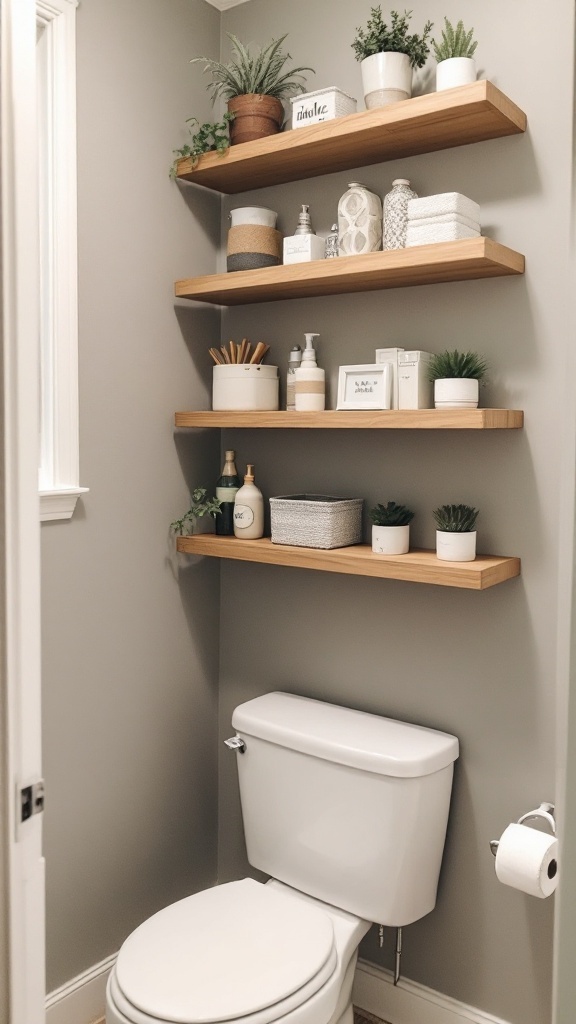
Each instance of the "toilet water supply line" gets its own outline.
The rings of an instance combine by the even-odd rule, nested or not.
[[[402,937],[402,927],[397,927],[396,932],[395,957],[394,974],[394,987],[398,984],[401,974]],[[384,925],[379,925],[379,943],[381,949],[384,943]]]

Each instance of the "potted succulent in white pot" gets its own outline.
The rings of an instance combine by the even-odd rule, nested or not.
[[[219,98],[227,100],[228,112],[235,116],[230,125],[230,139],[232,144],[251,141],[277,133],[281,130],[284,120],[284,110],[282,101],[305,91],[305,80],[301,72],[308,71],[315,73],[313,68],[306,67],[286,68],[286,64],[292,57],[281,48],[286,35],[272,41],[256,53],[252,53],[234,34],[228,33],[232,46],[232,60],[226,64],[207,57],[194,57],[189,63],[204,63],[203,71],[212,76],[212,81],[207,87],[212,94],[213,103]]]
[[[477,408],[479,401],[479,387],[487,372],[487,364],[483,357],[474,352],[460,352],[455,349],[436,354],[431,357],[428,368],[428,379],[434,383],[434,402],[436,408]]]
[[[413,69],[422,68],[431,50],[427,42],[432,29],[432,23],[427,21],[421,36],[408,33],[412,11],[405,11],[403,15],[391,10],[389,27],[383,20],[381,5],[373,7],[365,29],[358,27],[356,38],[352,44],[357,60],[361,62],[361,71],[366,108],[370,109],[411,98]]]
[[[437,525],[436,538],[436,554],[439,559],[450,561],[473,561],[476,556],[476,532],[474,528],[479,511],[471,506],[463,504],[451,504],[441,506],[432,512]]]
[[[385,506],[379,503],[368,512],[372,522],[372,552],[379,554],[394,555],[407,553],[409,549],[409,525],[414,517],[414,512],[403,505],[390,501]]]
[[[465,30],[463,22],[459,20],[455,28],[445,16],[445,24],[440,42],[432,41],[435,58],[438,63],[436,75],[436,90],[440,91],[475,82],[477,73],[474,57],[478,42],[473,40],[474,29]]]

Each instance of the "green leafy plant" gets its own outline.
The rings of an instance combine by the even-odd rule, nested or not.
[[[213,103],[219,97],[228,100],[240,95],[257,94],[272,96],[281,100],[305,91],[305,79],[301,73],[307,71],[314,73],[314,69],[307,67],[286,68],[287,61],[291,60],[291,55],[282,49],[282,45],[287,35],[274,40],[254,54],[232,33],[227,33],[233,45],[231,61],[226,64],[207,57],[195,57],[189,63],[204,63],[203,72],[211,75],[213,80],[206,88],[211,92]]]
[[[386,506],[379,503],[371,509],[369,513],[372,523],[377,526],[404,526],[409,524],[414,517],[415,513],[403,505],[398,504],[393,501],[389,501]]]
[[[458,21],[455,30],[449,19],[444,17],[445,27],[442,31],[442,39],[437,43],[433,38],[431,42],[435,57],[438,63],[450,58],[461,57],[473,57],[477,47],[477,41],[473,41],[474,28],[466,32],[462,20]]]
[[[379,52],[400,52],[408,55],[413,69],[422,68],[430,52],[428,41],[432,28],[432,22],[426,22],[422,35],[409,34],[409,27],[412,11],[406,11],[401,16],[396,10],[390,13],[390,28],[383,20],[381,5],[373,7],[365,29],[357,27],[357,34],[352,46],[358,61]]]
[[[210,151],[216,151],[223,154],[230,146],[230,140],[228,132],[228,126],[235,116],[233,112],[227,112],[223,116],[221,121],[217,122],[200,124],[199,120],[195,117],[186,119],[191,137],[189,142],[179,149],[174,150],[175,159],[170,170],[170,178],[175,179],[177,170],[177,163],[179,159],[188,157],[192,159],[193,166],[197,165],[200,155]],[[198,125],[198,131],[192,132],[192,125]]]
[[[200,487],[193,490],[191,494],[191,506],[181,519],[176,520],[171,523],[171,529],[181,535],[194,524],[195,519],[209,515],[213,517],[221,513],[220,505],[221,501],[216,498],[208,498],[206,488]]]
[[[485,359],[475,352],[460,352],[456,349],[452,351],[448,350],[441,353],[433,355],[428,366],[428,380],[433,381],[440,379],[467,378],[482,381],[486,375],[488,367]]]
[[[452,532],[456,533],[473,532],[479,511],[471,506],[463,504],[449,504],[441,506],[433,511],[433,515],[439,530],[445,532]]]

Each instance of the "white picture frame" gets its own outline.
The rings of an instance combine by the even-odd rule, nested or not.
[[[337,410],[389,410],[391,406],[391,363],[371,364],[344,365],[339,368]]]

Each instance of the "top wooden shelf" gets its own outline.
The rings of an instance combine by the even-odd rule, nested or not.
[[[210,153],[203,155],[194,168],[190,158],[178,160],[177,177],[226,194],[232,194],[386,161],[522,133],[526,130],[526,114],[489,81],[484,80],[453,89],[428,94],[372,110],[364,111],[318,124],[292,130],[253,142],[231,146],[224,154]]]

